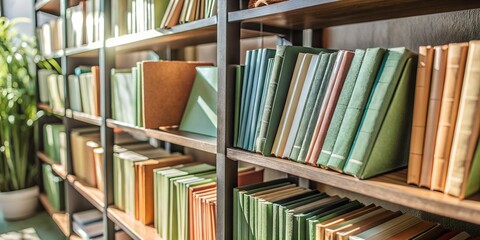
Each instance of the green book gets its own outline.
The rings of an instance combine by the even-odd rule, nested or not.
[[[337,61],[337,53],[332,53],[329,57],[327,68],[322,78],[322,82],[318,93],[315,99],[313,109],[309,119],[305,119],[306,128],[305,129],[303,134],[303,138],[295,137],[301,141],[300,147],[297,146],[297,148],[292,150],[293,154],[292,159],[302,163],[304,163],[313,135],[314,131],[323,102],[327,96],[325,96],[331,77],[335,64]],[[293,158],[297,154],[297,158]],[[296,153],[293,150],[299,151]]]
[[[209,136],[216,137],[217,133],[217,89],[218,91],[217,82],[217,67],[196,67],[197,73],[182,119],[179,128],[180,130],[185,131],[192,132]]]
[[[277,46],[274,65],[273,65],[267,93],[261,125],[260,132],[256,140],[256,151],[261,153],[266,156],[270,156],[274,140],[283,110],[294,69],[298,54],[301,53],[309,53],[316,54],[329,51],[325,49],[314,48],[295,46]]]
[[[334,218],[348,213],[356,210],[364,206],[364,205],[355,200],[346,204],[330,210],[328,211],[323,212],[317,215],[312,216],[306,219],[306,235],[305,239],[310,240],[315,240],[316,238],[316,226],[317,224]]]
[[[142,93],[143,85],[142,87],[143,79],[143,62],[137,62],[137,66],[136,68],[132,68],[132,75],[135,79],[135,96],[134,94],[135,104],[134,108],[135,114],[135,125],[139,127],[143,127],[143,113],[142,104],[143,98]]]
[[[81,95],[79,78],[77,76],[73,75],[69,75],[68,77],[69,85],[69,95],[70,109],[77,112],[82,112],[82,100]]]
[[[38,93],[40,102],[45,103],[49,103],[49,96],[48,77],[49,75],[56,74],[56,71],[48,69],[39,69],[38,72],[37,76],[38,82]]]
[[[316,98],[323,84],[323,77],[325,74],[330,57],[333,54],[328,53],[324,53],[320,55],[319,65],[316,70],[315,74],[310,90],[309,89],[307,100],[301,117],[300,124],[298,128],[297,133],[295,137],[294,143],[289,156],[289,159],[296,160],[300,152],[301,146],[306,133],[306,129],[311,116],[313,112],[313,109],[316,103]]]
[[[131,69],[112,69],[111,73],[112,89],[111,99],[112,103],[112,117],[116,120],[128,123],[134,124],[134,116],[133,111],[128,107],[130,106],[125,106],[125,102],[133,102],[133,91],[136,90],[131,88],[126,90],[128,83],[133,81]],[[129,119],[124,119],[126,115],[128,115]]]
[[[91,66],[85,66],[81,65],[77,67],[74,69],[74,73],[78,78],[81,74],[86,73],[90,73],[91,71]]]
[[[326,166],[330,157],[332,151],[339,132],[340,127],[349,102],[356,82],[358,77],[361,65],[365,54],[365,50],[357,49],[351,64],[347,75],[340,95],[330,124],[327,132],[321,152],[318,159],[317,164],[321,166]]]
[[[61,132],[65,132],[65,126],[62,124],[45,124],[43,128],[43,132],[44,150],[45,154],[52,160],[57,163],[61,163],[60,158],[60,134]]]
[[[247,131],[247,142],[246,149],[253,152],[254,148],[255,137],[257,126],[257,121],[259,114],[261,108],[263,108],[262,103],[263,95],[267,86],[268,82],[268,78],[267,77],[269,69],[269,59],[273,59],[275,55],[275,50],[271,49],[262,49],[261,52],[260,63],[257,63],[259,66],[258,74],[255,74],[256,78],[256,84],[253,89],[253,107],[250,108],[252,112],[248,117]]]
[[[81,95],[81,100],[83,112],[87,114],[92,114],[92,110],[93,111],[91,102],[93,101],[93,91],[91,83],[92,83],[92,77],[93,77],[92,73],[83,73],[78,76],[79,80],[81,92],[80,97]]]
[[[156,29],[161,27],[161,23],[163,18],[166,13],[167,9],[167,7],[169,4],[170,0],[153,0],[153,4],[154,14],[151,16],[153,19],[154,26],[152,26]]]
[[[243,75],[245,68],[245,66],[241,65],[237,65],[236,68],[235,92],[235,100],[234,121],[234,146],[237,146],[238,133],[239,129],[239,123],[240,111],[241,101],[240,103],[242,90],[241,88],[242,86]]]
[[[468,197],[479,191],[480,187],[480,141],[477,140],[477,145],[473,159],[471,165],[466,183],[464,196]]]
[[[387,57],[386,66],[396,66],[397,70],[384,68],[379,81],[369,100],[368,108],[365,112],[351,151],[346,164],[344,168],[344,172],[361,179],[367,178],[402,167],[406,166],[408,161],[409,145],[409,141],[399,141],[399,139],[410,139],[410,132],[412,113],[415,82],[412,76],[413,68],[416,64],[412,58],[413,53],[403,48],[399,49],[391,50]],[[391,55],[394,60],[388,61]]]
[[[269,58],[268,61],[267,67],[264,84],[260,102],[259,111],[258,116],[257,114],[255,129],[255,134],[253,137],[253,145],[251,151],[256,151],[256,149],[255,142],[260,132],[262,118],[264,111],[265,107],[265,101],[267,93],[269,82],[271,75],[274,62],[274,58]]]
[[[240,116],[239,121],[239,130],[237,142],[237,147],[243,148],[243,140],[245,133],[245,126],[246,114],[247,102],[249,98],[248,94],[248,86],[250,82],[250,76],[253,75],[254,67],[254,61],[256,54],[256,50],[251,50],[246,52],[244,73],[243,74],[243,78],[241,94]]]
[[[43,182],[45,191],[49,202],[54,209],[58,211],[62,211],[65,209],[64,184],[64,180],[53,172],[51,166],[47,164],[42,164],[43,176]]]
[[[343,167],[346,159],[349,152],[359,125],[370,93],[383,57],[385,49],[379,48],[368,48],[366,51],[354,89],[339,130],[338,136],[335,142],[332,153],[328,161],[327,167],[337,171],[343,171]]]
[[[258,49],[254,50],[255,54],[254,65],[250,72],[249,83],[247,90],[251,96],[247,99],[248,105],[245,105],[246,109],[246,114],[244,115],[245,119],[245,126],[244,130],[245,132],[243,140],[242,145],[244,149],[248,150],[250,130],[252,123],[253,108],[254,108],[257,92],[256,93],[260,81],[259,77],[260,69],[262,66],[262,61],[265,57],[266,49]]]

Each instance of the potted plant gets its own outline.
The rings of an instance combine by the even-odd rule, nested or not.
[[[5,219],[11,220],[24,218],[33,214],[37,208],[39,188],[36,184],[38,169],[35,159],[34,140],[34,124],[37,118],[36,99],[36,69],[35,61],[39,58],[35,40],[18,33],[13,26],[16,22],[25,21],[21,18],[11,21],[2,17],[0,21],[0,210],[3,214]]]

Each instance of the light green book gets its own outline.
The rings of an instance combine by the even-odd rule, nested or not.
[[[365,54],[365,50],[357,49],[353,58],[340,95],[326,135],[322,149],[318,159],[317,164],[323,167],[327,164],[334,146],[343,119],[354,88],[355,84],[357,80],[363,59]]]
[[[57,163],[61,163],[60,158],[60,134],[61,132],[65,132],[65,126],[62,124],[45,124],[43,128],[43,132],[44,150],[45,154],[52,160]]]
[[[256,56],[255,50],[246,51],[245,64],[243,75],[243,79],[242,84],[240,108],[239,125],[237,144],[236,148],[237,147],[243,148],[243,139],[245,134],[244,129],[245,129],[246,109],[247,104],[246,104],[248,97],[248,86],[250,82],[250,76],[254,74],[249,72],[254,72],[254,56]]]
[[[329,52],[330,50],[297,46],[277,46],[274,64],[272,68],[272,73],[269,82],[267,94],[264,107],[267,111],[264,110],[262,118],[261,126],[259,135],[256,140],[256,151],[261,153],[266,156],[270,156],[274,140],[283,110],[298,54],[301,53],[308,53],[317,54],[323,52]]]
[[[42,164],[43,176],[43,183],[46,194],[49,202],[54,209],[58,211],[63,211],[65,207],[64,186],[64,180],[53,172],[51,166],[47,164]]]
[[[366,51],[355,86],[341,125],[337,136],[341,136],[336,138],[332,153],[328,161],[327,167],[337,171],[343,171],[344,164],[354,139],[359,124],[374,82],[379,68],[381,64],[385,50],[381,48],[368,48]]]
[[[237,146],[238,135],[239,127],[239,123],[240,111],[241,101],[240,103],[242,90],[241,87],[242,87],[243,75],[245,68],[245,66],[241,65],[237,65],[236,68],[235,92],[235,100],[234,121],[234,146]]]
[[[255,135],[253,137],[253,141],[252,152],[257,150],[256,149],[255,142],[260,132],[262,118],[265,108],[265,101],[267,93],[269,82],[271,75],[274,62],[274,58],[269,58],[268,61],[267,67],[264,84],[261,97],[259,109],[259,112],[256,119],[255,131]]]
[[[40,102],[45,103],[49,103],[49,93],[48,80],[48,76],[52,74],[56,74],[56,71],[51,70],[47,69],[39,69],[38,72],[38,86],[39,98]]]
[[[133,81],[131,69],[112,69],[111,75],[112,85],[112,100],[111,98],[112,106],[112,117],[116,120],[135,125],[133,109],[124,103],[134,101],[134,92],[135,88],[128,89],[128,83]],[[128,119],[125,118],[126,115]]]
[[[93,109],[91,108],[92,104],[91,103],[93,99],[93,90],[91,85],[92,79],[92,73],[83,73],[79,75],[79,79],[81,94],[80,94],[82,101],[81,100],[83,112],[87,114],[92,114]]]
[[[331,77],[335,64],[337,61],[337,53],[332,53],[329,57],[327,68],[322,78],[322,82],[319,91],[316,96],[314,103],[313,109],[309,119],[305,119],[306,127],[304,131],[304,138],[295,137],[301,141],[300,147],[294,145],[294,149],[292,149],[293,154],[292,159],[302,163],[304,163],[310,145],[321,108],[321,107],[327,96],[325,96]],[[297,154],[297,158],[293,158]],[[299,151],[296,154],[294,151]]]
[[[82,112],[82,104],[81,91],[79,79],[77,76],[73,75],[69,75],[68,77],[69,85],[69,95],[70,109],[74,111],[81,112]]]
[[[260,69],[262,66],[262,60],[265,60],[266,49],[258,49],[253,51],[257,52],[256,53],[254,65],[254,71],[249,72],[252,74],[249,78],[249,83],[247,91],[250,92],[250,97],[246,100],[250,103],[244,107],[246,107],[246,113],[244,116],[246,117],[245,128],[245,132],[242,145],[243,145],[244,149],[248,150],[249,141],[250,133],[250,129],[252,125],[252,120],[254,107],[256,103],[255,103],[259,81],[259,77]]]
[[[143,85],[142,87],[143,79],[143,62],[137,62],[137,64],[136,68],[132,68],[132,75],[135,79],[135,97],[134,95],[135,103],[134,109],[135,113],[135,125],[139,127],[143,127],[143,121],[142,117],[143,117],[142,101],[143,101],[142,91]]]
[[[196,67],[197,73],[185,110],[183,114],[179,129],[183,131],[192,132],[209,136],[216,137],[217,133],[217,93],[218,89],[217,82],[218,81],[217,74],[217,67]]]
[[[410,132],[412,113],[415,82],[412,74],[414,65],[416,65],[411,53],[404,49],[400,49],[397,56],[397,60],[387,61],[386,66],[396,63],[398,70],[392,70],[400,73],[385,73],[387,79],[392,79],[392,81],[383,81],[384,77],[381,76],[379,82],[371,96],[368,106],[363,118],[346,164],[343,171],[358,178],[363,179],[406,166],[408,161],[409,149],[409,141],[398,141],[398,139],[410,139]]]

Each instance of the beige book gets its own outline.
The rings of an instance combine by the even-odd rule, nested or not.
[[[444,45],[442,46],[436,46],[434,49],[435,52],[434,57],[432,77],[430,93],[429,98],[427,118],[425,133],[423,156],[421,172],[419,185],[430,188],[433,163],[433,156],[435,149],[435,141],[440,113],[441,99],[443,92],[445,77],[448,45]]]
[[[405,214],[398,217],[388,221],[384,223],[369,229],[349,238],[352,240],[359,240],[374,239],[378,239],[375,237],[380,235],[380,236],[386,232],[391,230],[396,226],[401,224],[406,221],[411,221],[414,217],[410,216],[410,215]]]
[[[303,86],[312,60],[313,54],[305,54],[303,59],[296,79],[292,79],[289,90],[280,125],[277,131],[277,134],[275,139],[276,147],[277,148],[273,148],[273,154],[276,156],[282,157],[285,147],[286,142],[288,138],[297,107],[300,96],[302,92]],[[315,59],[317,59],[319,55],[315,55]]]
[[[432,174],[431,189],[440,191],[444,190],[447,172],[448,162],[454,134],[455,126],[463,81],[464,72],[468,49],[468,43],[457,43],[453,44],[449,44],[446,73],[440,114],[439,125],[437,131],[437,136],[435,146]]]
[[[466,240],[470,238],[470,235],[469,234],[465,232],[462,232],[457,235],[449,239],[452,240]]]
[[[407,183],[419,185],[423,153],[426,122],[428,107],[428,102],[430,91],[430,86],[432,71],[434,52],[432,46],[420,46],[419,50],[416,85],[414,103],[412,127],[408,168]]]
[[[345,221],[334,224],[326,228],[325,230],[323,239],[328,240],[336,239],[337,232],[344,231],[348,232],[358,224],[358,226],[365,226],[364,222],[375,222],[379,218],[385,218],[391,215],[393,213],[383,208],[379,208],[375,210],[356,217],[349,220],[350,221]],[[376,223],[374,226],[379,225]]]
[[[445,192],[454,196],[465,197],[466,180],[468,177],[472,160],[477,144],[479,134],[480,122],[480,45],[480,41],[471,41],[466,66],[464,80],[457,119],[448,169]]]

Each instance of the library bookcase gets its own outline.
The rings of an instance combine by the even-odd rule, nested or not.
[[[118,226],[134,239],[159,239],[153,227],[143,225],[123,212],[113,208],[113,129],[115,128],[178,145],[216,154],[217,180],[217,239],[232,239],[233,221],[233,190],[236,186],[238,162],[244,162],[286,173],[312,186],[322,185],[324,189],[335,189],[348,193],[367,196],[372,199],[476,225],[480,225],[480,196],[463,200],[406,184],[406,169],[362,181],[349,176],[281,159],[264,156],[233,148],[233,127],[234,65],[240,63],[240,39],[266,35],[279,35],[297,46],[309,41],[314,47],[321,47],[325,39],[324,28],[350,24],[473,9],[480,8],[480,1],[456,0],[427,1],[423,0],[293,0],[253,9],[241,9],[247,5],[248,0],[217,0],[217,16],[175,26],[167,30],[150,30],[140,33],[111,38],[111,0],[101,0],[101,41],[80,47],[66,48],[43,57],[58,60],[65,80],[77,65],[100,65],[101,79],[101,118],[70,110],[67,95],[64,111],[54,112],[46,104],[39,104],[37,108],[48,113],[37,122],[39,126],[45,123],[62,122],[66,128],[68,169],[64,170],[42,153],[42,127],[37,128],[37,157],[40,162],[51,164],[55,172],[65,180],[66,212],[54,212],[42,194],[40,200],[67,238],[80,239],[71,231],[72,213],[86,209],[92,205],[103,213],[104,239],[114,239],[114,225]],[[167,51],[207,43],[215,43],[218,70],[217,139],[189,133],[132,127],[111,119],[111,93],[110,72],[115,66],[115,55],[142,50]],[[89,125],[100,126],[102,145],[104,149],[103,165],[105,178],[104,193],[90,186],[73,176],[70,136],[71,128]],[[38,14],[47,14],[60,17],[66,22],[66,8],[78,4],[79,0],[40,0],[35,3],[35,22],[38,27]],[[65,81],[65,92],[68,96],[68,82]],[[306,29],[311,29],[311,34],[304,34]],[[63,24],[64,33],[67,27]]]

